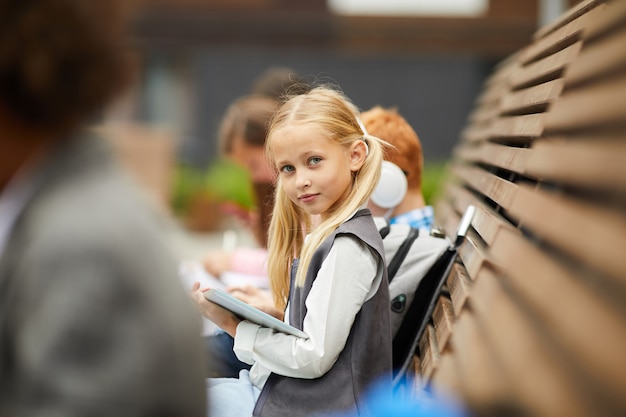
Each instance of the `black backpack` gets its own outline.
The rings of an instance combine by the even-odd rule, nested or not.
[[[407,373],[420,340],[432,315],[438,297],[455,261],[458,250],[464,240],[474,213],[474,206],[469,206],[459,224],[455,240],[451,241],[440,234],[436,235],[427,233],[406,225],[388,225],[384,219],[376,218],[385,249],[385,256],[391,255],[387,262],[389,284],[393,342],[392,348],[393,376],[393,385],[396,390],[407,384]],[[397,235],[404,235],[401,239]]]

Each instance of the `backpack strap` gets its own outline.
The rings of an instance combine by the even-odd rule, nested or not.
[[[388,266],[388,281],[391,282],[395,276],[408,253],[412,245],[415,240],[419,235],[419,229],[411,227],[409,232],[389,263]]]
[[[390,226],[388,223],[383,227],[379,230],[379,234],[380,233],[382,239],[384,240],[386,236],[390,233]]]

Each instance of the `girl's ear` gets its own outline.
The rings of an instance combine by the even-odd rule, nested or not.
[[[361,168],[364,163],[369,151],[368,146],[365,141],[361,140],[357,140],[352,143],[350,150],[350,154],[351,162],[350,167],[353,172],[357,171]]]

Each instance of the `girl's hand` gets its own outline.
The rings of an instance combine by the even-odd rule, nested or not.
[[[273,299],[270,292],[266,290],[261,289],[251,284],[245,284],[241,285],[235,285],[227,287],[227,291],[232,295],[240,300],[252,305],[261,304],[273,304]]]
[[[192,286],[190,296],[197,306],[202,315],[203,315],[215,323],[219,327],[234,338],[236,334],[236,329],[241,320],[228,310],[206,299],[203,293],[209,288],[200,288],[200,282],[195,282]]]
[[[271,293],[267,290],[264,290],[249,284],[245,285],[237,286],[231,286],[227,288],[228,292],[235,297],[266,313],[271,315],[284,322],[284,312],[275,307]]]

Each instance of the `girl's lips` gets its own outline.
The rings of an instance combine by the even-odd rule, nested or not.
[[[299,198],[303,203],[307,203],[312,202],[316,198],[318,194],[306,194],[299,197]]]

